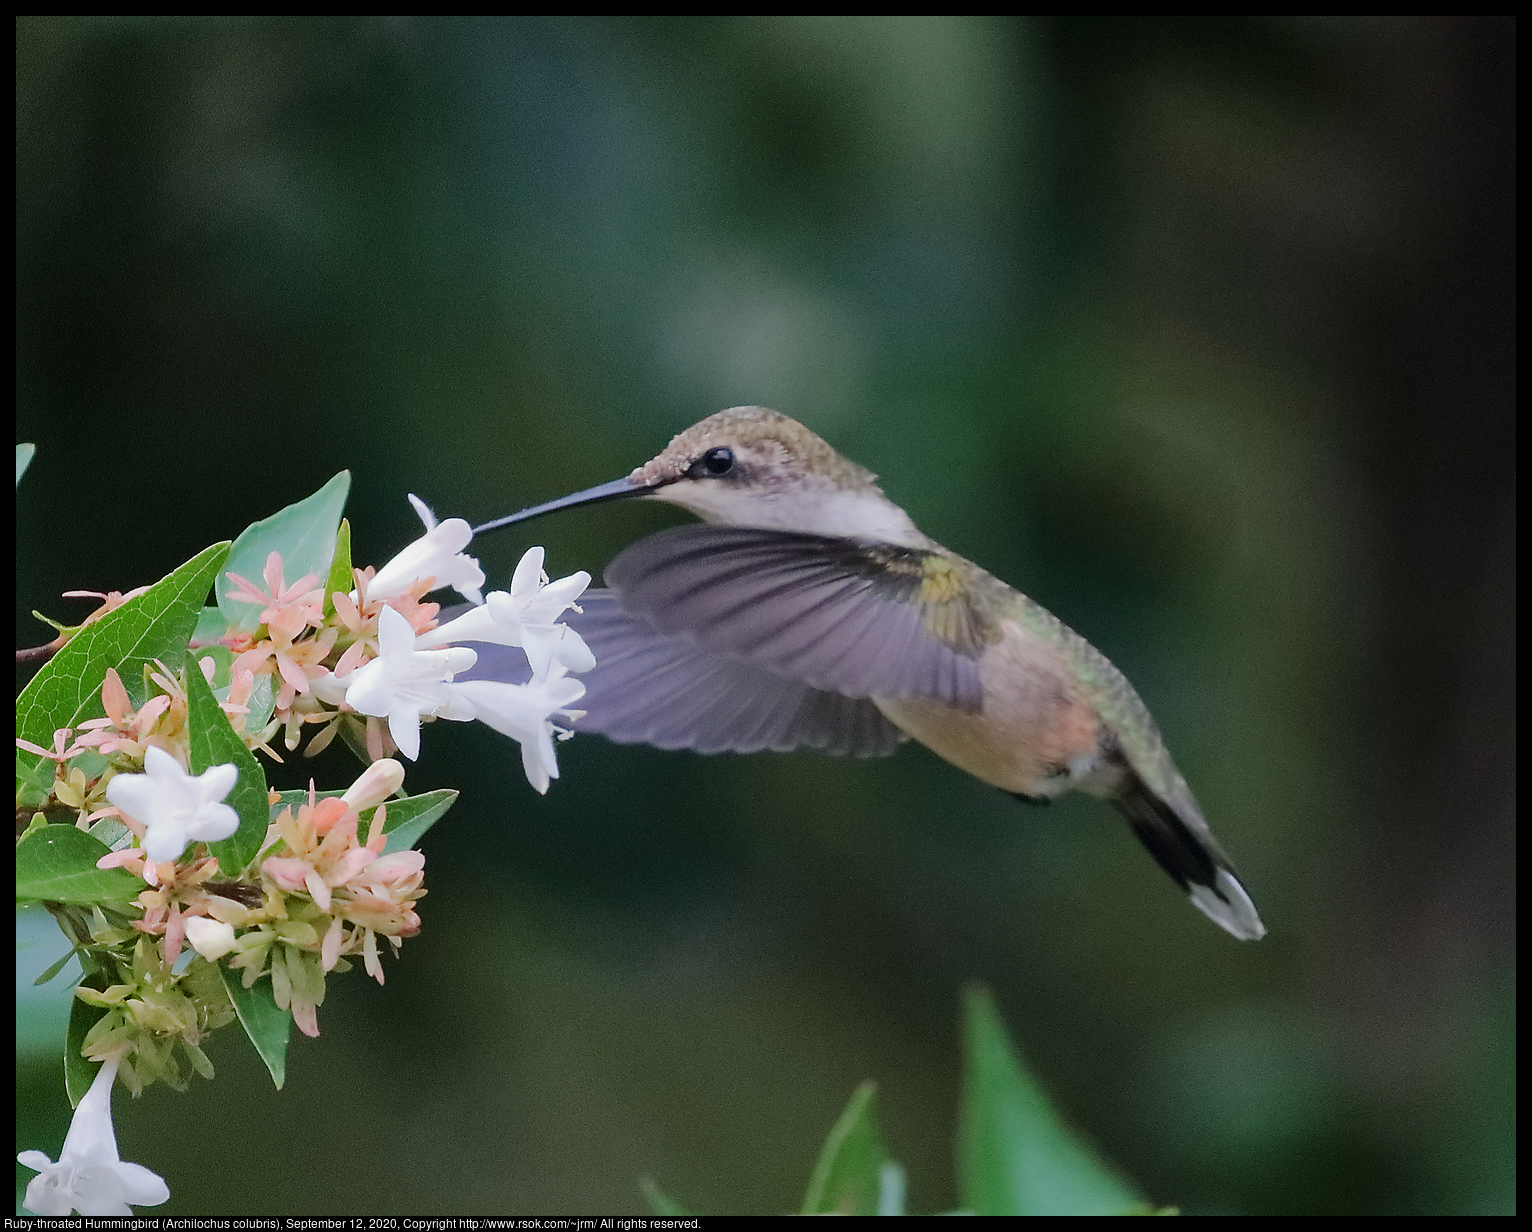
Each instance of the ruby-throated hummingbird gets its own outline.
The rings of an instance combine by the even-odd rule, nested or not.
[[[576,730],[599,732],[616,741],[711,752],[809,747],[853,757],[886,754],[910,736],[973,776],[1027,801],[1043,803],[1073,788],[1110,799],[1149,851],[1205,914],[1238,939],[1258,939],[1266,930],[1135,690],[1106,657],[1034,601],[926,536],[878,487],[874,476],[789,416],[743,406],[714,414],[677,435],[661,453],[626,477],[484,524],[476,534],[571,506],[621,498],[652,498],[682,505],[707,523],[662,531],[625,548],[605,570],[606,590],[588,590],[569,620],[596,654]],[[524,679],[528,671],[501,647],[485,646],[469,678]]]

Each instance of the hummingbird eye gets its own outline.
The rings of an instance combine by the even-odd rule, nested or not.
[[[733,469],[735,461],[733,451],[725,447],[715,447],[708,450],[698,458],[688,470],[688,474],[693,477],[715,477],[725,475]]]

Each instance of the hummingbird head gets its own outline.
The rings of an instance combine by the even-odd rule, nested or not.
[[[573,505],[624,497],[641,497],[674,503],[711,522],[867,538],[918,546],[926,542],[906,513],[884,496],[873,473],[842,456],[823,439],[789,416],[761,407],[736,407],[713,414],[676,435],[663,451],[622,479],[538,506],[476,528],[477,533]]]

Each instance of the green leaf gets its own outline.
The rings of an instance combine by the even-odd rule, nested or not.
[[[270,1073],[276,1088],[280,1090],[285,1082],[285,1059],[290,1034],[291,1018],[289,1013],[278,1008],[274,1000],[270,980],[259,980],[248,989],[244,988],[238,974],[220,966],[219,970],[241,1025]]]
[[[35,444],[17,444],[16,449],[16,482],[17,486],[35,454]]]
[[[255,677],[251,694],[247,702],[248,712],[244,717],[244,731],[252,736],[260,732],[269,722],[273,713],[279,689],[275,673],[264,673]]]
[[[66,1092],[72,1106],[78,1106],[80,1100],[86,1094],[101,1064],[90,1060],[80,1052],[87,1034],[109,1010],[103,1006],[93,1006],[75,997],[72,1001],[64,1051],[64,1065]],[[106,984],[103,977],[93,976],[80,981],[82,985],[104,991]]]
[[[40,986],[48,983],[60,973],[76,955],[76,950],[72,947],[59,959],[52,964],[33,981],[34,986]]]
[[[459,794],[456,790],[442,789],[420,795],[386,802],[387,812],[384,827],[387,838],[384,849],[384,854],[410,850],[416,846],[427,830],[439,820],[456,800]],[[363,810],[360,832],[364,838],[375,809]]]
[[[199,775],[213,766],[231,763],[238,768],[238,779],[225,801],[239,814],[240,824],[233,836],[208,844],[210,852],[218,858],[221,876],[238,877],[259,850],[269,823],[266,779],[261,765],[235,732],[195,662],[183,674],[186,683],[190,770]]]
[[[288,807],[295,807],[308,803],[310,792],[306,789],[290,789],[278,792],[278,800],[270,805],[270,817],[273,821],[281,810]],[[343,789],[316,791],[312,794],[316,800],[345,795]]]
[[[964,994],[967,1057],[964,1098],[958,1141],[958,1166],[962,1206],[978,1215],[1119,1215],[1142,1209],[1142,1199],[1115,1177],[1057,1116],[1018,1058],[988,990],[972,985]]]
[[[228,633],[228,620],[217,606],[204,608],[200,611],[190,640],[194,642],[207,643],[216,643]]]
[[[142,879],[121,868],[97,869],[96,861],[108,854],[110,849],[97,839],[70,824],[44,826],[25,837],[16,847],[16,891],[18,899],[79,903],[132,900],[146,888]]]
[[[104,844],[111,850],[115,851],[127,846],[132,842],[132,832],[116,817],[110,816],[101,818],[91,825],[88,833]]]
[[[284,586],[289,586],[308,573],[323,579],[329,576],[341,514],[349,491],[350,471],[342,471],[314,494],[245,529],[232,546],[224,573],[237,573],[259,588],[270,552],[281,553]],[[259,625],[261,605],[231,600],[227,594],[233,584],[221,577],[217,590],[217,603],[230,626],[253,632]]]
[[[383,855],[413,849],[425,832],[440,819],[461,793],[451,789],[439,789],[422,795],[386,801],[387,813],[384,826],[387,837]],[[308,802],[309,794],[305,789],[281,791],[278,801],[269,807],[272,820],[283,808],[299,806]],[[361,810],[359,835],[365,841],[375,808]],[[315,792],[316,800],[345,794],[340,790]]]
[[[191,652],[191,658],[200,671],[202,660],[211,659],[214,665],[213,676],[210,682],[216,696],[221,700],[226,697],[230,682],[230,670],[234,656],[227,647],[220,645],[195,647]]]
[[[693,1214],[663,1192],[652,1178],[645,1176],[640,1178],[640,1187],[654,1215],[687,1217]]]
[[[882,1166],[890,1160],[877,1128],[874,1110],[876,1083],[869,1081],[859,1086],[828,1136],[814,1169],[801,1209],[802,1214],[874,1215],[878,1213]]]
[[[355,586],[352,570],[349,521],[343,518],[340,522],[324,598],[324,613],[327,618],[335,612],[333,596],[336,592],[349,593]]]
[[[180,669],[197,615],[229,548],[226,542],[209,547],[145,592],[83,628],[38,671],[17,699],[17,734],[45,748],[51,746],[54,730],[103,715],[100,689],[109,668],[116,668],[130,692],[138,686],[145,665],[158,658],[172,671]],[[41,803],[52,784],[52,762],[17,750],[18,799],[24,807]]]

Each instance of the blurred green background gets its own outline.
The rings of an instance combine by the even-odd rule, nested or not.
[[[474,522],[624,474],[698,417],[743,402],[787,411],[873,470],[927,532],[1029,592],[1109,654],[1136,683],[1263,911],[1270,937],[1238,945],[1189,907],[1106,806],[1083,797],[1028,810],[914,747],[873,763],[801,755],[707,758],[575,739],[546,799],[523,781],[514,746],[476,725],[430,728],[410,788],[462,787],[462,802],[430,836],[425,926],[379,988],[358,973],[332,982],[318,1042],[296,1037],[280,1094],[235,1030],[213,1039],[218,1081],[117,1102],[122,1153],[166,1175],[173,1213],[639,1212],[641,1173],[698,1211],[777,1212],[795,1205],[823,1137],[859,1081],[877,1078],[886,1135],[920,1211],[952,1205],[961,981],[989,980],[1023,1051],[1067,1115],[1156,1200],[1203,1213],[1509,1212],[1514,1206],[1513,386],[1514,24],[1508,20],[956,19],[20,19],[18,23],[18,437],[40,447],[19,497],[18,646],[47,640],[27,613],[84,614],[61,590],[144,584],[350,467],[356,559],[380,563],[419,531],[405,492]],[[554,575],[600,567],[636,534],[683,520],[673,509],[602,506],[490,537],[477,547],[493,582],[538,542]],[[56,1040],[27,1019],[18,1056],[20,1145],[57,1150],[67,1122]],[[339,746],[275,780],[343,785],[352,770]]]

